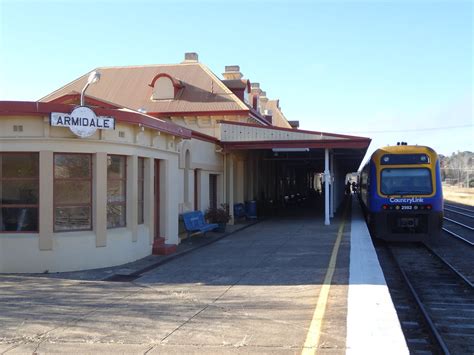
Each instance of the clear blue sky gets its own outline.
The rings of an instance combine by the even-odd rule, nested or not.
[[[259,83],[271,99],[279,98],[284,113],[289,120],[299,120],[302,129],[367,136],[373,139],[370,150],[399,141],[428,145],[446,156],[458,150],[474,150],[473,105],[473,6],[471,1],[428,1],[424,0],[374,1],[184,1],[24,1],[0,0],[0,100],[36,100],[96,67],[109,66],[172,63],[182,62],[185,52],[197,51],[200,60],[219,76],[227,65],[239,65],[246,78]]]

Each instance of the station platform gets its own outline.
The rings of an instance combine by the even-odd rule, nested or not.
[[[358,203],[354,197],[344,213],[338,214],[327,227],[321,216],[289,216],[230,226],[227,233],[213,233],[183,241],[174,255],[153,256],[125,265],[105,269],[43,275],[0,275],[0,297],[10,300],[0,306],[0,352],[17,353],[33,351],[40,353],[67,352],[72,349],[86,353],[121,352],[227,354],[241,353],[324,354],[409,354],[408,349],[389,292]],[[63,304],[60,312],[50,312],[59,304]]]

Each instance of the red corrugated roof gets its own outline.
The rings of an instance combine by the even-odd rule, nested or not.
[[[143,109],[150,114],[165,114],[207,112],[217,112],[221,111],[232,112],[249,112],[248,108],[206,67],[200,63],[184,63],[172,65],[160,65],[117,67],[103,67],[95,69],[101,72],[101,80],[87,89],[87,94],[102,100],[137,110]],[[162,73],[168,75],[181,82],[183,86],[179,91],[175,100],[151,100],[152,89],[149,85],[156,76]],[[75,92],[80,92],[86,83],[89,72],[81,77],[39,100],[43,102],[53,101],[62,96]]]

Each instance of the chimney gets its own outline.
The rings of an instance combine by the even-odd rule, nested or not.
[[[260,84],[257,82],[253,83],[251,83],[251,91],[249,96],[251,97],[252,106],[255,110],[259,111],[259,102],[258,104],[259,96],[262,91],[260,88]]]
[[[260,88],[260,84],[256,82],[257,83],[251,83],[251,92],[252,94],[261,95],[259,94],[263,91]]]
[[[240,71],[240,67],[237,65],[233,65],[229,66],[225,66],[225,72],[222,74],[225,80],[243,79],[243,75]]]
[[[265,91],[261,91],[259,98],[260,101],[262,105],[265,105],[268,101],[269,100],[266,95],[266,92]]]
[[[198,54],[194,52],[188,52],[186,53],[185,54],[185,61],[184,59],[183,63],[187,63],[198,62]]]

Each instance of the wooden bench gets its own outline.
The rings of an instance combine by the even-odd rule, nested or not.
[[[218,227],[218,224],[205,223],[203,212],[199,211],[193,211],[187,212],[182,214],[183,219],[185,228],[188,234],[188,238],[191,234],[200,233],[205,234],[206,232],[214,230]]]

